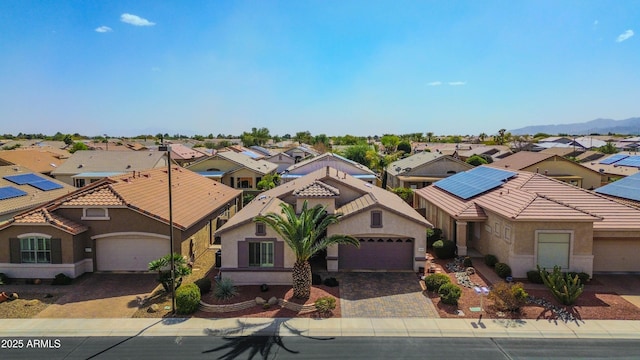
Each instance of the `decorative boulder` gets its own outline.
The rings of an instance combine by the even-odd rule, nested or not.
[[[153,313],[157,312],[158,310],[159,312],[159,305],[157,304],[153,304],[149,306],[148,311],[148,312]]]
[[[272,297],[268,300],[268,304],[270,305],[274,305],[278,304],[278,299],[276,297]]]
[[[466,270],[466,274],[469,275],[475,274],[475,269],[472,267],[467,267]]]
[[[257,305],[264,305],[266,302],[266,300],[260,297],[256,297],[255,300]]]

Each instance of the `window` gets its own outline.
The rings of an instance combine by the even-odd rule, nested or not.
[[[258,222],[257,224],[256,222],[256,228],[255,235],[258,236],[265,236],[266,234],[266,225],[263,223]]]
[[[253,187],[252,184],[252,178],[249,178],[246,177],[242,178],[238,178],[238,188],[248,189]]]
[[[82,220],[109,220],[108,209],[106,208],[85,208],[84,207],[83,212]]]
[[[249,244],[249,266],[256,267],[274,267],[274,242],[253,242]]]
[[[74,180],[75,182],[75,186],[79,188],[84,187],[85,185],[85,179],[76,179]]]
[[[382,212],[380,211],[372,211],[371,214],[371,227],[374,228],[380,228],[383,226],[382,223]]]
[[[541,232],[537,234],[537,264],[542,268],[553,269],[554,266],[559,266],[563,269],[568,269],[569,265],[570,251],[571,233],[553,233]]]
[[[51,239],[40,237],[29,237],[25,238],[21,238],[20,241],[21,263],[51,263]]]

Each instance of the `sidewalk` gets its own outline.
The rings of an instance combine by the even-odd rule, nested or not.
[[[274,336],[336,336],[423,337],[468,337],[525,338],[640,339],[640,321],[614,320],[588,320],[584,322],[563,323],[545,320],[521,320],[487,319],[480,322],[476,319],[366,318],[351,318],[321,319],[299,318],[288,319],[242,318],[216,319],[188,318],[169,318],[165,319],[0,319],[0,338],[13,337],[81,337],[104,336],[241,336],[253,335]]]

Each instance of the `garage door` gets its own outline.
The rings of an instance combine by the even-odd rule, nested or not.
[[[169,254],[169,240],[167,239],[136,235],[135,237],[129,236],[118,236],[96,239],[96,258],[98,271],[148,271],[148,266],[149,262]]]
[[[636,239],[599,239],[593,241],[593,252],[594,256],[593,263],[593,272],[638,272],[638,258],[640,258],[640,248]]]
[[[413,270],[413,248],[414,244],[412,239],[365,238],[360,240],[360,248],[348,245],[339,245],[339,270]]]

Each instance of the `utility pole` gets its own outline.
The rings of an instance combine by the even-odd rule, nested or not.
[[[168,189],[169,211],[170,239],[170,260],[171,282],[171,286],[172,310],[172,314],[175,315],[176,311],[176,302],[175,279],[175,269],[174,246],[173,223],[172,200],[172,187],[171,164],[171,150],[170,145],[166,145],[162,144],[159,148],[160,151],[166,151],[168,158],[167,172],[168,174]]]

